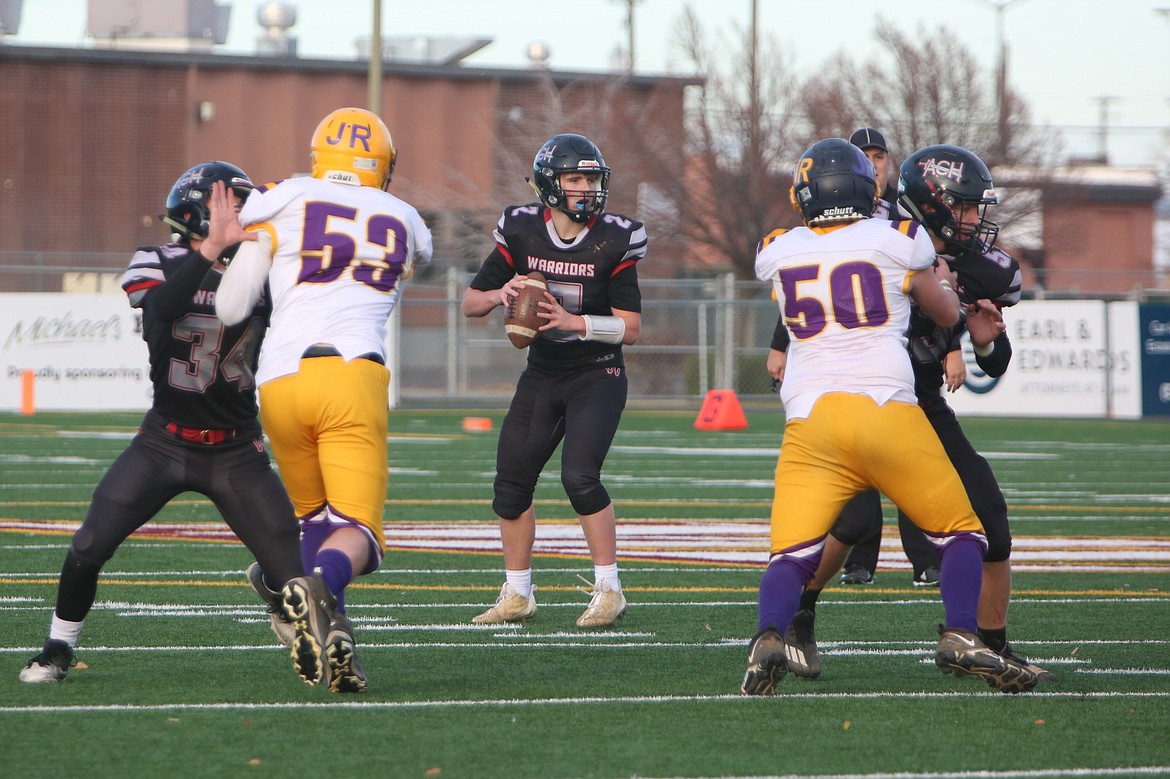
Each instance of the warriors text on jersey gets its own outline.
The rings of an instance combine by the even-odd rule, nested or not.
[[[912,273],[931,268],[936,256],[925,230],[916,222],[867,219],[841,226],[822,228],[800,227],[766,237],[756,260],[756,275],[762,280],[771,280],[787,327],[792,336],[781,394],[788,420],[807,417],[817,399],[828,392],[865,393],[880,405],[892,400],[915,403],[906,335],[910,315],[909,280]]]
[[[132,306],[141,310],[143,337],[148,346],[153,388],[153,408],[169,421],[185,427],[204,429],[242,429],[258,431],[255,376],[258,348],[268,323],[270,306],[264,298],[241,323],[226,327],[216,316],[214,302],[222,275],[186,245],[170,244],[138,249],[121,281]]]
[[[563,241],[557,233],[548,210],[539,203],[505,208],[493,234],[497,245],[469,285],[473,290],[497,290],[515,275],[538,271],[549,281],[549,291],[569,313],[610,316],[614,309],[641,312],[641,298],[637,282],[636,263],[646,255],[647,233],[641,222],[616,214],[604,213],[589,220],[584,230],[571,241]],[[529,346],[529,364],[538,369],[551,370],[623,365],[621,345],[581,340],[573,332],[547,331]]]
[[[263,231],[271,242],[272,265],[269,277],[273,305],[272,328],[264,343],[258,376],[259,383],[296,372],[305,349],[316,343],[330,343],[347,360],[369,353],[384,355],[385,324],[400,294],[402,282],[411,274],[415,262],[429,262],[432,252],[431,233],[414,207],[391,194],[371,187],[357,187],[305,177],[285,180],[271,187],[258,187],[245,203],[239,218],[244,227]]]

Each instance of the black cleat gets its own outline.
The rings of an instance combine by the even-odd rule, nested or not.
[[[866,585],[874,583],[873,572],[869,570],[859,563],[851,563],[846,566],[844,571],[840,578],[840,583],[844,585]]]
[[[48,639],[41,652],[29,661],[19,674],[20,681],[27,683],[48,683],[64,681],[74,660],[73,650],[65,641]]]
[[[368,687],[364,672],[357,658],[351,621],[343,614],[336,614],[327,638],[325,654],[329,669],[329,688],[333,693],[359,693],[367,691]]]
[[[1036,675],[1038,681],[1048,682],[1056,680],[1056,675],[1030,662],[1026,659],[1017,655],[1014,651],[1010,643],[1007,643],[997,652],[1002,656],[1010,661],[1018,663],[1026,667]]]
[[[330,628],[335,618],[336,602],[318,572],[310,576],[299,577],[288,581],[282,592],[282,610],[285,619],[292,624],[295,634],[290,648],[294,669],[308,685],[329,684],[328,667],[324,654]]]
[[[797,676],[809,679],[815,679],[821,674],[821,662],[814,631],[815,611],[803,609],[796,612],[784,637],[788,670]]]
[[[920,587],[936,587],[940,586],[940,580],[941,572],[938,566],[929,566],[912,579],[913,586]]]
[[[741,694],[748,695],[768,696],[776,694],[776,685],[787,673],[785,642],[778,631],[772,628],[767,628],[754,637],[749,646],[749,661],[741,687]]]
[[[974,676],[982,679],[991,687],[1006,693],[1014,694],[1033,690],[1039,680],[1036,674],[1025,665],[1005,657],[988,648],[976,634],[966,630],[955,628],[945,628],[939,625],[940,638],[936,651],[936,665],[943,672],[957,677]]]
[[[251,586],[264,602],[269,615],[273,632],[283,646],[291,647],[295,637],[295,627],[284,617],[281,592],[272,591],[264,580],[259,563],[253,562],[246,571],[246,578]]]

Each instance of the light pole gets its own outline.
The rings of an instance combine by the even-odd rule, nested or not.
[[[368,83],[368,110],[377,115],[381,116],[382,77],[382,5],[381,0],[373,0],[370,43],[370,50],[367,79]]]
[[[1006,158],[1008,132],[1006,91],[1007,75],[1007,55],[1004,37],[1004,10],[1026,0],[975,0],[995,9],[996,62],[995,83],[995,98],[997,121],[997,156],[1001,160]]]
[[[627,56],[626,61],[626,72],[632,75],[635,65],[635,37],[634,33],[635,21],[634,7],[641,0],[618,0],[626,5]]]

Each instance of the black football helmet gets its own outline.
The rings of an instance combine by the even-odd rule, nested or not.
[[[987,206],[999,203],[989,169],[980,158],[968,150],[954,145],[932,145],[916,151],[905,160],[900,168],[898,205],[907,213],[926,227],[930,233],[944,241],[951,253],[989,250],[998,236],[999,226],[985,218]],[[974,205],[978,208],[979,223],[961,224],[958,212],[960,205]]]
[[[208,161],[194,166],[181,175],[172,188],[165,202],[166,213],[159,216],[160,220],[172,227],[182,240],[205,239],[208,233],[210,215],[208,203],[213,183],[220,181],[245,200],[255,187],[243,170],[232,164],[220,161]]]
[[[573,134],[560,134],[546,141],[536,155],[533,164],[533,177],[529,182],[537,192],[542,203],[550,208],[561,210],[577,222],[584,222],[593,216],[603,213],[606,204],[610,172],[597,146],[584,136]],[[600,190],[580,204],[569,205],[560,184],[560,174],[571,171],[601,172]]]
[[[790,195],[793,205],[801,214],[806,224],[812,225],[869,218],[873,213],[877,196],[876,173],[872,163],[860,148],[841,138],[830,138],[819,141],[805,151],[798,162]]]

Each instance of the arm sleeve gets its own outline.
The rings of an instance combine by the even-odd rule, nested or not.
[[[997,378],[1005,373],[1012,357],[1012,347],[1008,335],[1004,331],[992,343],[993,351],[985,356],[976,355],[976,360],[981,369],[990,377]]]
[[[780,314],[777,319],[770,346],[771,349],[782,352],[787,352],[790,342],[790,335],[784,324],[783,314]]]
[[[187,308],[213,266],[196,251],[191,251],[188,257],[182,261],[176,269],[167,275],[164,283],[149,290],[143,299],[142,306],[153,318],[166,322],[172,322],[179,318]]]
[[[216,313],[219,319],[228,325],[234,325],[244,320],[260,298],[267,280],[271,261],[267,247],[270,240],[264,232],[259,232],[259,241],[246,241],[241,245],[232,262],[225,271],[216,295]]]

